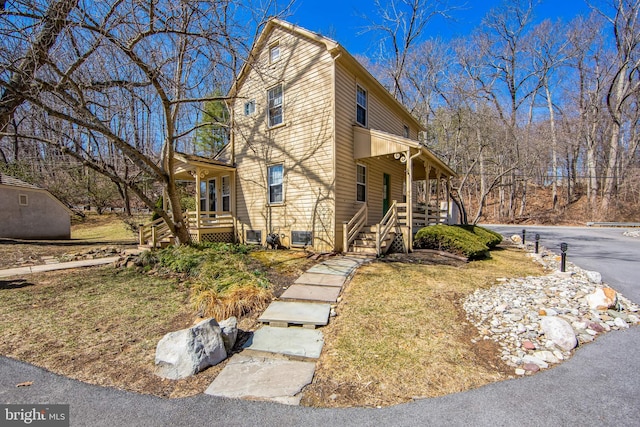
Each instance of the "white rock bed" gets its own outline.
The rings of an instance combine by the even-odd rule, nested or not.
[[[476,291],[465,299],[463,304],[468,320],[478,328],[480,339],[490,339],[498,343],[502,350],[502,361],[514,368],[517,375],[527,375],[571,357],[573,350],[565,351],[545,335],[541,326],[543,316],[556,316],[567,321],[572,327],[578,342],[578,346],[592,341],[600,334],[611,330],[624,329],[640,323],[640,307],[617,293],[618,302],[615,309],[603,310],[591,309],[585,297],[599,288],[604,288],[599,273],[583,270],[571,263],[567,263],[567,273],[559,273],[559,257],[541,247],[541,254],[528,254],[535,260],[541,263],[553,272],[545,276],[516,279],[498,279],[498,284],[489,289]]]
[[[637,238],[640,237],[640,230],[634,230],[632,231],[626,231],[622,234],[625,236],[629,237],[633,237]]]

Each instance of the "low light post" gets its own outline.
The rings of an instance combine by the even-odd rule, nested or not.
[[[535,253],[538,254],[539,252],[539,244],[540,236],[539,234],[535,234]]]
[[[526,229],[523,229],[522,232],[522,244],[525,245]]]
[[[560,247],[561,251],[561,272],[565,272],[566,270],[566,253],[568,248],[568,244],[566,243],[561,243]]]

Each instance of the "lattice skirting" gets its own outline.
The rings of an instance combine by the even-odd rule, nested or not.
[[[228,232],[206,233],[200,233],[200,243],[204,242],[227,243],[234,243],[234,233],[231,231]],[[196,242],[197,240],[197,234],[191,232],[190,234],[191,241]]]
[[[395,235],[395,239],[391,242],[390,247],[387,253],[404,253],[405,251],[405,247],[403,237],[401,233]]]

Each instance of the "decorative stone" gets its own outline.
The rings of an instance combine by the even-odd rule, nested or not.
[[[590,294],[585,297],[590,308],[597,310],[606,310],[615,306],[617,302],[617,295],[615,291],[610,288],[606,287],[604,288],[597,288],[594,292]]]
[[[536,348],[536,347],[531,341],[525,340],[527,341],[523,341],[522,346],[524,349],[529,350],[535,350]]]
[[[591,283],[597,284],[601,284],[602,282],[602,277],[600,273],[595,271],[584,271],[584,273],[587,277]]]
[[[233,316],[219,323],[221,330],[222,337],[227,354],[229,354],[233,348],[235,344],[237,339],[238,329],[238,325],[237,318]]]
[[[520,244],[522,243],[522,237],[516,234],[511,236],[510,239],[513,243]]]
[[[625,329],[629,327],[629,326],[622,318],[618,317],[619,318],[615,318],[614,323],[617,327]]]
[[[525,355],[522,359],[525,364],[534,364],[541,368],[548,368],[548,364],[543,360],[535,356],[529,355]]]
[[[538,351],[534,352],[533,356],[536,357],[541,360],[548,363],[559,363],[559,361],[552,352],[547,350],[542,350],[544,351]]]
[[[570,324],[564,319],[557,317],[552,317],[546,316],[541,321],[541,327],[546,337],[563,350],[568,351],[576,347],[578,343],[576,336]]]
[[[521,376],[525,375],[526,373],[526,371],[525,370],[521,368],[517,368],[516,370],[515,368],[515,374]]]
[[[156,374],[164,378],[173,379],[179,379],[187,377],[201,371],[206,368],[217,364],[224,360],[227,356],[220,327],[214,318],[204,320],[193,327],[169,333],[164,336],[157,345],[155,358]]]
[[[525,371],[532,372],[537,372],[541,369],[540,368],[537,364],[531,363],[527,363],[522,366],[522,367]]]

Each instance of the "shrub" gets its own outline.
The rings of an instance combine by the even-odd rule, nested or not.
[[[489,249],[487,245],[475,234],[460,227],[443,225],[427,226],[419,230],[415,237],[414,247],[418,248],[442,250],[448,252],[465,256],[470,259],[480,259],[488,257]]]
[[[185,246],[171,246],[157,252],[158,265],[178,273],[186,273],[191,276],[195,275],[201,264],[205,260],[206,256],[205,252],[195,247],[183,245]]]
[[[497,245],[501,243],[503,239],[502,235],[496,232],[480,226],[474,225],[455,225],[474,234],[490,249],[494,249]]]

